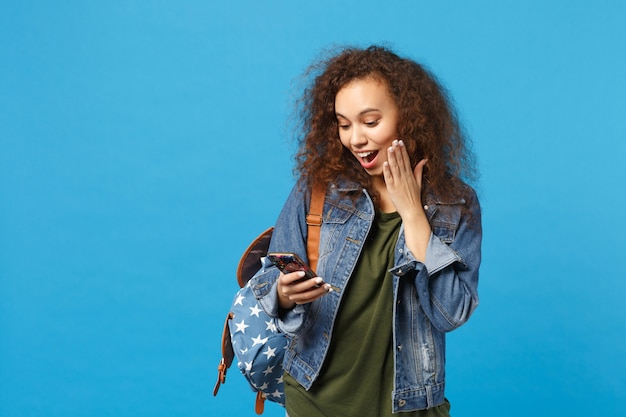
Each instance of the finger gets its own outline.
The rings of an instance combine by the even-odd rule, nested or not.
[[[388,160],[383,163],[383,175],[386,183],[389,183],[392,179],[392,175],[390,169]]]
[[[396,148],[396,158],[398,162],[399,169],[404,170],[404,172],[411,172],[410,158],[404,142],[401,140],[395,142]]]
[[[332,291],[332,287],[329,284],[325,284],[319,287],[314,287],[308,291],[300,292],[291,296],[289,299],[297,304],[304,304],[309,303],[327,294]]]
[[[296,271],[296,272],[285,274],[280,271],[279,277],[277,283],[277,289],[280,295],[285,299],[290,299],[291,295],[297,293],[297,289],[293,289],[297,285],[296,283],[301,280],[305,275],[303,271]]]
[[[396,150],[396,146],[392,145],[387,150],[387,160],[389,169],[389,173],[393,179],[398,178],[400,174],[399,167],[399,162],[397,156],[398,151]],[[394,143],[395,145],[395,140]]]
[[[305,277],[305,272],[303,271],[296,271],[294,272],[285,274],[281,272],[279,278],[280,281],[282,285],[289,286]]]
[[[323,278],[319,277],[315,277],[313,278],[307,279],[300,281],[298,281],[290,286],[292,293],[300,293],[308,291],[319,288],[323,283]]]
[[[423,173],[424,166],[425,166],[428,161],[427,159],[422,159],[416,166],[414,169],[414,176],[416,180],[420,186],[422,185]]]

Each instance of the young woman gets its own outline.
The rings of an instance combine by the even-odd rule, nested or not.
[[[463,181],[474,174],[471,155],[443,88],[421,65],[376,45],[367,49],[347,48],[315,66],[308,72],[314,78],[300,102],[303,137],[297,158],[300,177],[287,200],[276,223],[269,251],[293,251],[306,260],[307,216],[312,187],[326,189],[316,278],[302,281],[303,272],[281,273],[267,261],[251,282],[258,300],[269,315],[278,318],[279,327],[291,340],[284,359],[286,408],[290,417],[333,416],[388,416],[401,412],[407,416],[448,416],[450,405],[445,396],[445,334],[466,322],[478,304],[477,286],[481,252],[481,212],[475,192]]]

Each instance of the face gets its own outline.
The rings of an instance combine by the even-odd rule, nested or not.
[[[387,159],[387,150],[392,144],[393,140],[397,139],[397,127],[399,116],[399,111],[385,83],[373,78],[368,78],[361,80],[354,80],[338,91],[335,100],[335,108],[341,142],[354,156],[365,170],[372,176],[382,176],[383,170],[383,164]]]

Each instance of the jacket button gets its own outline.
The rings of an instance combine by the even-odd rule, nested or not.
[[[406,405],[406,401],[404,399],[400,399],[398,402],[398,404],[400,407],[404,407]]]

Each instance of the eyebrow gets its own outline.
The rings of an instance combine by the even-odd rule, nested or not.
[[[381,110],[374,108],[366,108],[359,113],[359,116],[361,116],[370,112],[377,112]],[[336,116],[342,117],[347,119],[348,118],[338,112],[336,112]]]

